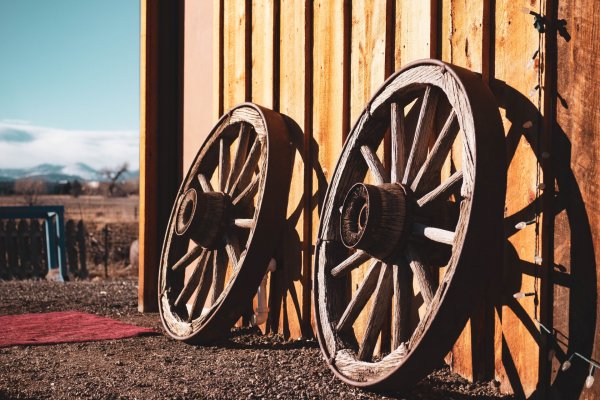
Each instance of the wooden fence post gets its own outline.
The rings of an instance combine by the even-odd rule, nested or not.
[[[15,278],[20,278],[20,275],[18,265],[18,245],[16,227],[15,221],[11,219],[7,222],[6,227],[7,249],[7,258],[8,268],[10,272],[10,277]]]
[[[28,220],[24,219],[20,219],[17,228],[17,240],[18,244],[19,264],[19,269],[21,278],[31,278],[32,276],[31,262],[30,261],[31,257],[30,246],[29,229],[29,225]]]
[[[31,263],[33,277],[40,278],[45,277],[46,273],[44,270],[44,267],[42,263],[43,255],[43,241],[41,233],[41,227],[38,219],[34,219],[30,221],[30,231],[29,235],[30,239],[30,249],[31,255],[30,259]]]
[[[79,260],[79,274],[80,278],[87,278],[88,274],[87,265],[86,240],[87,233],[85,227],[83,220],[80,220],[77,225],[77,230],[76,239],[78,248]]]
[[[0,279],[8,279],[10,276],[10,271],[7,264],[6,253],[7,250],[5,226],[4,221],[0,220]]]
[[[79,277],[78,258],[76,243],[76,237],[75,222],[70,218],[66,223],[65,229],[66,233],[65,237],[66,241],[66,252],[67,257],[68,269],[70,273],[73,277]]]

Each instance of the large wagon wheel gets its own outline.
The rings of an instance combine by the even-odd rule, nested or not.
[[[159,310],[165,329],[172,338],[195,343],[204,343],[223,336],[232,326],[252,299],[266,271],[284,219],[291,176],[290,147],[286,124],[281,115],[253,104],[248,103],[235,107],[220,119],[200,149],[179,190],[172,211],[162,251],[159,278]]]
[[[475,291],[483,286],[486,268],[501,256],[503,206],[506,181],[502,122],[493,96],[476,73],[434,60],[425,60],[409,65],[386,81],[369,103],[348,137],[328,189],[320,225],[316,249],[313,291],[318,335],[322,351],[335,374],[349,384],[376,389],[401,389],[410,387],[434,368],[451,348],[468,318]],[[391,134],[391,165],[384,165],[377,154],[387,130]],[[387,329],[391,337],[388,351],[382,331]],[[373,355],[380,337],[379,354]],[[418,302],[424,303],[417,314]],[[357,288],[352,296],[350,286]],[[413,288],[418,289],[419,295],[414,295]]]

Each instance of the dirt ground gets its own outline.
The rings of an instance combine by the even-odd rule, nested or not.
[[[409,393],[376,394],[352,388],[335,378],[322,359],[318,345],[314,340],[286,341],[276,336],[263,336],[252,330],[237,330],[228,335],[220,342],[208,347],[197,347],[178,342],[163,335],[158,314],[140,314],[137,310],[137,283],[133,278],[108,281],[80,281],[61,284],[43,281],[0,281],[0,315],[53,311],[76,310],[88,312],[156,329],[157,335],[120,340],[41,346],[19,346],[0,349],[0,398],[31,399],[45,398],[60,399],[87,398],[110,399],[130,398],[149,399],[251,399],[255,398],[276,399],[371,399],[394,398],[419,399],[491,399],[508,398],[499,395],[493,382],[476,384],[470,384],[444,367],[434,372]]]

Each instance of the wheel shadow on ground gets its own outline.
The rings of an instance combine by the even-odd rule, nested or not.
[[[223,348],[230,349],[247,349],[282,350],[306,348],[319,348],[318,344],[315,340],[311,339],[285,340],[281,335],[263,335],[259,328],[255,327],[244,327],[231,330],[227,337],[219,341],[213,343],[212,345]],[[243,341],[237,340],[243,337]]]

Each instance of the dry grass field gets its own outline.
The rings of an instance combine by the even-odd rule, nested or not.
[[[66,195],[40,195],[35,199],[36,205],[63,205],[65,208],[65,219],[83,220],[86,222],[93,222],[97,224],[136,222],[138,221],[138,210],[139,196],[119,197],[89,196],[85,195],[77,197]],[[18,195],[13,195],[9,196],[0,196],[0,206],[23,206],[27,205],[26,199],[22,196]]]

